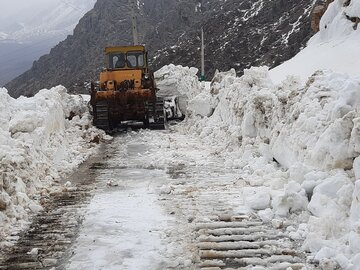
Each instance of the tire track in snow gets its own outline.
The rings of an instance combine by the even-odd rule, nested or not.
[[[275,229],[269,224],[263,223],[254,216],[244,216],[242,222],[235,222],[231,221],[225,222],[219,220],[201,224],[201,228],[197,232],[198,236],[196,239],[200,260],[199,267],[203,269],[222,269],[231,268],[241,269],[253,265],[268,267],[265,269],[286,269],[290,266],[293,270],[305,268],[305,257],[303,253],[298,251],[298,245],[284,234],[281,230]]]
[[[49,269],[58,265],[66,254],[68,248],[72,243],[78,233],[79,227],[82,221],[82,216],[81,209],[85,207],[91,195],[90,188],[83,187],[73,191],[63,192],[53,195],[45,209],[39,215],[35,217],[29,229],[21,235],[9,254],[5,255],[2,263],[0,260],[0,269],[14,270],[23,269]]]
[[[71,250],[69,249],[76,238],[83,220],[85,208],[93,195],[96,183],[95,182],[97,171],[97,167],[104,158],[104,153],[101,151],[98,156],[93,157],[80,166],[78,170],[66,180],[70,181],[77,186],[65,188],[61,191],[53,192],[46,200],[43,206],[44,210],[34,216],[29,228],[20,234],[12,236],[14,246],[4,252],[0,259],[0,270],[14,270],[27,269],[31,270],[42,269],[63,269],[59,266],[71,256]]]
[[[237,269],[252,269],[255,265],[262,269],[291,269],[295,270],[307,267],[306,269],[316,269],[316,266],[306,261],[306,254],[301,249],[302,242],[291,239],[286,231],[286,227],[293,225],[290,220],[283,226],[263,222],[256,213],[249,210],[244,203],[244,199],[241,194],[241,190],[246,184],[242,179],[236,179],[236,172],[231,172],[222,167],[222,161],[214,159],[203,166],[185,166],[181,165],[168,166],[167,171],[171,182],[168,194],[163,194],[161,199],[166,207],[176,216],[179,222],[178,227],[184,228],[177,232],[187,244],[183,243],[192,253],[193,268],[179,267],[173,269],[200,269],[204,270]],[[190,145],[189,148],[195,148]]]

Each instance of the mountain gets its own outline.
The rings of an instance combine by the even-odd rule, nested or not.
[[[0,86],[1,86],[13,79],[32,67],[33,62],[37,59],[42,55],[49,52],[51,47],[54,46],[53,42],[47,42],[46,40],[35,43],[28,43],[6,42],[0,42]]]
[[[57,44],[73,31],[79,20],[85,13],[93,7],[96,0],[61,0],[45,1],[38,6],[34,6],[39,0],[32,2],[25,2],[20,5],[16,5],[16,10],[9,10],[3,13],[0,19],[0,86],[31,68],[33,61],[38,59],[42,55],[49,53],[51,48]]]
[[[165,0],[138,1],[138,26],[142,43],[146,43],[154,70],[170,63],[199,67],[200,60],[199,53],[200,40],[199,36],[201,27],[205,28],[206,64],[207,78],[211,78],[216,69],[225,70],[235,68],[238,74],[242,74],[243,69],[255,65],[266,65],[273,67],[289,59],[302,49],[311,36],[310,23],[309,17],[314,4],[313,0],[288,1],[280,0],[263,1],[235,0],[199,0],[193,1]],[[107,46],[131,44],[132,36],[128,0],[99,0],[91,11],[86,14],[79,22],[72,35],[52,49],[50,54],[43,56],[33,64],[32,68],[6,85],[11,95],[15,97],[22,95],[34,95],[33,89],[48,88],[55,85],[62,84],[72,91],[82,91],[76,86],[81,85],[86,81],[96,80],[103,64],[103,48]]]

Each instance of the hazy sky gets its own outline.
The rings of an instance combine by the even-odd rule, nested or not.
[[[60,7],[64,7],[64,9],[72,9],[75,13],[74,17],[78,12],[79,18],[94,5],[95,0],[0,0],[0,32],[8,33],[16,30],[16,25],[24,23],[26,25],[33,23],[37,23],[40,19]],[[55,20],[58,14],[53,14]]]
[[[46,9],[54,5],[56,5],[61,1],[59,0],[0,0],[0,10],[2,11],[0,16],[2,17],[5,16],[9,18],[9,15],[14,15],[18,16],[24,13],[30,13],[38,10],[45,9]]]
[[[0,31],[5,31],[10,27],[16,22],[21,22],[28,21],[31,17],[41,13],[43,11],[48,10],[57,5],[62,1],[67,1],[65,0],[0,0],[0,11],[1,9],[0,18]]]

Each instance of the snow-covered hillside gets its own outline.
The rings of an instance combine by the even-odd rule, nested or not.
[[[342,72],[356,76],[360,76],[360,57],[356,57],[360,54],[360,29],[356,22],[356,18],[360,18],[360,5],[358,0],[352,0],[347,7],[345,3],[348,1],[337,0],[330,4],[320,23],[320,32],[315,35],[309,42],[306,48],[304,49],[293,58],[287,61],[283,64],[275,68],[270,71],[271,78],[276,82],[280,82],[288,75],[295,75],[300,77],[303,82],[307,80],[309,76],[317,70],[326,69],[336,72]]]
[[[104,132],[92,127],[90,115],[86,103],[81,96],[72,96],[67,94],[65,87],[59,86],[49,90],[42,90],[32,98],[21,97],[15,100],[9,96],[6,89],[0,87],[0,168],[0,248],[7,244],[6,237],[26,225],[30,215],[42,209],[40,202],[56,189],[62,191],[62,186],[53,187],[54,181],[70,172],[86,159],[96,148],[98,142],[105,136]]]

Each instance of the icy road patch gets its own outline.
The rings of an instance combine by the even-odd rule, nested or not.
[[[143,184],[128,194],[128,191],[114,191],[105,193],[95,196],[89,207],[89,211],[84,222],[84,227],[78,239],[78,244],[71,264],[68,269],[89,269],[92,267],[99,269],[103,268],[110,269],[145,269],[149,269],[148,266],[159,262],[161,251],[165,247],[161,247],[161,235],[166,225],[166,217],[163,216],[159,207],[156,203],[154,197],[146,192],[148,188]]]
[[[165,179],[165,172],[158,170],[150,170],[134,168],[107,167],[111,164],[106,164],[98,180],[101,183],[107,183],[93,199],[88,208],[80,235],[76,242],[73,256],[67,269],[125,269],[139,270],[144,269],[162,269],[163,255],[168,247],[162,244],[162,239],[166,237],[167,223],[173,219],[164,213],[157,201],[156,187]]]

